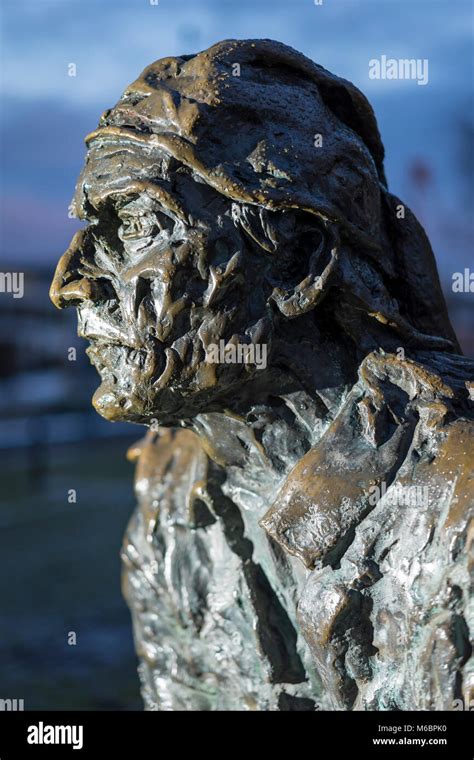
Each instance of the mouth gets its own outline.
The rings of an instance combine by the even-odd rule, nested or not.
[[[86,349],[86,353],[101,377],[103,381],[113,385],[118,385],[120,377],[123,377],[126,370],[130,371],[144,368],[147,352],[139,349],[133,349],[127,346],[108,342],[85,336],[80,336],[87,338],[90,342],[90,346]]]
[[[124,420],[145,423],[151,416],[164,415],[174,419],[178,413],[189,414],[200,405],[208,404],[211,396],[215,395],[218,378],[214,364],[207,361],[206,349],[209,341],[216,340],[226,333],[227,314],[217,314],[207,319],[200,319],[201,315],[196,312],[193,322],[186,332],[181,323],[176,333],[166,343],[158,339],[153,324],[140,324],[140,331],[131,330],[126,334],[124,322],[118,319],[106,319],[104,314],[97,314],[94,310],[83,308],[79,313],[78,335],[90,342],[85,353],[99,374],[101,382],[94,394],[92,402],[98,412],[110,421]],[[233,374],[230,380],[235,381]]]
[[[99,374],[101,381],[92,398],[92,403],[97,412],[110,421],[130,421],[148,425],[150,419],[160,416],[161,421],[176,424],[176,415],[173,416],[173,409],[179,405],[179,394],[175,395],[172,386],[172,382],[181,365],[181,361],[177,351],[159,344],[137,349],[129,346],[88,337],[90,344],[86,351],[90,361]],[[162,410],[156,407],[158,397],[165,399]]]
[[[99,374],[103,383],[111,387],[117,387],[122,386],[127,387],[133,384],[153,383],[157,381],[165,370],[166,358],[164,351],[159,345],[153,345],[139,348],[82,335],[90,342],[90,346],[86,349],[86,353]]]

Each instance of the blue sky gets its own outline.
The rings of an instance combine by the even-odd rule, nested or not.
[[[68,218],[67,209],[84,155],[83,136],[95,126],[102,111],[116,102],[124,88],[152,61],[165,55],[195,52],[223,38],[270,37],[290,44],[332,71],[353,81],[371,99],[387,150],[386,164],[390,187],[418,210],[432,239],[442,271],[465,261],[464,241],[449,250],[449,227],[459,230],[459,204],[465,204],[466,185],[463,179],[463,126],[472,124],[472,55],[473,3],[469,0],[324,0],[320,7],[311,0],[160,0],[156,6],[148,0],[1,0],[2,74],[0,85],[2,107],[2,173],[0,219],[0,254],[3,260],[52,263],[67,244],[76,222]],[[429,59],[429,85],[420,87],[415,81],[376,81],[368,78],[368,61],[381,56]],[[428,166],[433,179],[425,191],[419,192],[410,179],[410,168],[415,160]],[[68,76],[68,63],[76,63],[77,77]]]

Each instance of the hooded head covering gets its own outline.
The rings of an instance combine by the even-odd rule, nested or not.
[[[448,339],[455,346],[456,340],[449,322],[431,249],[421,227],[408,210],[403,229],[398,232],[392,220],[397,200],[387,192],[383,167],[384,152],[372,107],[359,90],[346,80],[337,77],[292,48],[270,40],[225,40],[196,55],[163,58],[151,64],[125,91],[116,106],[103,114],[98,129],[87,136],[88,160],[77,187],[75,202],[79,217],[87,202],[97,207],[101,194],[99,178],[107,177],[107,160],[112,162],[106,193],[123,192],[154,186],[159,193],[159,180],[153,181],[153,160],[164,153],[188,168],[217,191],[236,202],[255,204],[271,210],[293,208],[311,213],[337,224],[340,237],[372,260],[386,278],[406,282],[401,310],[386,308],[382,319],[433,335]],[[367,306],[368,311],[380,312],[380,299]]]

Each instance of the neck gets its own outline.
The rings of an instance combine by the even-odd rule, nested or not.
[[[300,453],[301,456],[318,438],[331,414],[323,402],[312,398],[302,391],[279,396],[270,397],[266,403],[256,404],[245,414],[241,415],[231,411],[209,413],[198,415],[193,422],[193,429],[201,439],[204,447],[215,462],[223,466],[235,466],[244,467],[252,462],[279,471]]]
[[[197,415],[191,424],[212,460],[228,470],[237,468],[248,474],[271,474],[274,482],[285,476],[294,465],[319,439],[328,425],[336,415],[347,392],[356,381],[361,357],[353,341],[347,339],[331,318],[322,313],[317,321],[311,313],[289,323],[286,319],[274,333],[269,352],[270,365],[265,371],[256,371],[251,382],[239,386],[226,398],[221,411]]]

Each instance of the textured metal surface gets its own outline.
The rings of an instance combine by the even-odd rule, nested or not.
[[[359,90],[284,45],[267,41],[225,41],[195,56],[161,59],[147,68],[87,139],[88,155],[74,196],[77,214],[90,224],[76,236],[59,263],[50,293],[57,306],[77,306],[80,334],[90,340],[89,356],[102,377],[93,404],[106,419],[143,423],[152,429],[129,455],[137,461],[137,506],[123,543],[124,589],[132,614],[146,709],[236,710],[393,709],[449,709],[473,687],[468,606],[469,517],[472,513],[472,363],[462,357],[448,319],[429,242],[412,213],[387,191],[383,170],[383,149],[371,107]],[[265,347],[265,361],[210,362],[209,349],[221,343],[228,346]]]

